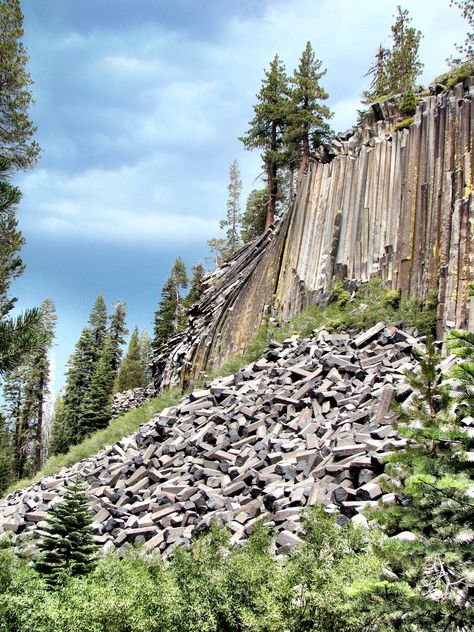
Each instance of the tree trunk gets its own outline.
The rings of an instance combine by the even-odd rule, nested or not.
[[[38,406],[35,445],[34,472],[37,472],[41,469],[43,457],[43,415],[45,379],[44,373],[42,370],[39,382],[39,389]]]
[[[310,152],[308,130],[306,125],[305,128],[303,138],[303,152],[302,159],[300,165],[297,184],[297,192],[301,185],[302,180],[307,169],[309,162],[309,158]]]
[[[271,142],[271,151],[273,155],[268,165],[268,185],[269,197],[267,213],[265,224],[265,230],[274,223],[275,219],[276,198],[278,193],[277,170],[276,158],[275,158],[277,147],[277,127],[275,122],[272,123]]]

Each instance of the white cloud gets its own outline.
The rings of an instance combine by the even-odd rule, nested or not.
[[[325,0],[271,0],[260,18],[230,18],[214,40],[185,39],[184,35],[165,31],[158,25],[149,24],[129,32],[69,33],[57,46],[84,51],[83,67],[71,68],[80,87],[83,75],[88,89],[86,106],[77,108],[76,126],[65,124],[68,136],[50,133],[50,146],[43,147],[50,160],[48,167],[24,175],[20,183],[24,193],[24,209],[29,222],[39,231],[109,240],[176,240],[182,243],[203,242],[213,234],[225,204],[228,164],[238,156],[247,190],[255,185],[257,156],[243,151],[237,137],[245,132],[265,68],[277,51],[291,70],[295,66],[307,40],[311,41],[328,72],[322,82],[331,95],[330,104],[335,113],[332,125],[340,132],[353,125],[361,91],[367,82],[362,78],[381,39],[387,39],[398,0],[339,1]],[[444,62],[466,30],[462,20],[446,0],[431,0],[428,12],[425,2],[409,0],[403,4],[412,12],[414,24],[426,34],[422,44],[426,81],[444,70]],[[68,95],[57,94],[57,117],[72,118],[67,99],[61,109],[61,98]],[[49,102],[56,103],[53,93]]]

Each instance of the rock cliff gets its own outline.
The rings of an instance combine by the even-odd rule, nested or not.
[[[474,329],[474,303],[468,296],[468,284],[474,280],[472,223],[474,215],[473,172],[473,111],[474,77],[456,86],[452,91],[423,98],[417,108],[413,122],[407,129],[395,130],[398,113],[392,103],[376,104],[355,131],[337,140],[324,160],[312,161],[291,208],[281,221],[253,243],[240,250],[231,261],[211,275],[200,303],[195,306],[188,329],[172,338],[155,359],[155,390],[177,383],[188,388],[209,367],[246,350],[265,314],[270,312],[280,319],[290,318],[326,295],[335,280],[346,279],[362,282],[378,276],[403,294],[425,298],[430,291],[438,292],[438,334],[453,326]]]

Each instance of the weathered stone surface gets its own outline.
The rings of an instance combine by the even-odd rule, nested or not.
[[[104,449],[96,455],[13,494],[0,503],[0,533],[10,531],[17,537],[40,535],[49,508],[58,501],[58,494],[66,482],[80,473],[86,480],[94,517],[93,527],[103,551],[141,542],[168,557],[176,545],[184,544],[218,520],[230,526],[232,543],[244,542],[256,521],[262,520],[276,529],[276,551],[281,553],[299,543],[301,509],[320,501],[357,524],[366,524],[362,518],[353,519],[370,503],[381,498],[385,502],[396,502],[390,493],[382,497],[381,474],[386,453],[402,444],[390,424],[386,403],[405,382],[400,366],[415,368],[415,360],[401,333],[398,342],[385,342],[397,332],[379,329],[366,344],[354,345],[355,337],[320,333],[306,340],[293,336],[280,345],[271,344],[258,362],[252,363],[234,376],[218,379],[186,397],[177,406],[162,411],[136,433]],[[326,409],[319,401],[330,383],[335,390]],[[376,365],[365,365],[365,359],[380,358]],[[394,355],[404,362],[390,366]],[[357,365],[357,375],[344,368]]]
[[[155,390],[177,383],[183,388],[194,384],[208,368],[245,351],[256,333],[264,315],[273,316],[274,322],[289,319],[316,302],[324,300],[336,280],[347,279],[359,284],[377,277],[403,294],[425,298],[432,290],[438,293],[438,335],[453,326],[474,330],[474,298],[468,299],[468,284],[474,280],[474,244],[470,227],[474,221],[474,194],[471,189],[473,155],[472,132],[474,77],[454,87],[449,93],[435,93],[420,100],[411,128],[394,132],[399,115],[393,102],[376,104],[351,136],[338,138],[324,160],[312,160],[291,208],[278,225],[270,227],[262,236],[236,253],[234,257],[206,279],[203,297],[192,309],[189,328],[172,338],[155,359]],[[385,340],[413,344],[413,335],[388,332]],[[362,345],[369,340],[366,333],[356,341]]]

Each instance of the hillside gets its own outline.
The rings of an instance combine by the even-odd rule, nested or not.
[[[85,478],[95,516],[94,529],[103,551],[141,542],[168,557],[176,544],[185,544],[216,521],[225,523],[231,531],[233,543],[243,543],[258,520],[275,528],[278,554],[299,543],[301,509],[321,502],[340,515],[340,523],[368,524],[362,512],[374,499],[393,504],[395,495],[383,493],[381,482],[386,454],[404,444],[391,425],[396,415],[391,409],[392,402],[406,402],[412,390],[404,381],[404,370],[413,370],[417,364],[411,350],[424,344],[403,331],[380,323],[362,334],[330,334],[324,330],[309,338],[290,337],[282,343],[272,342],[260,359],[234,375],[219,378],[181,400],[177,406],[165,409],[140,430],[73,466],[14,493],[0,504],[0,534],[9,531],[21,537],[32,533],[37,538],[63,484],[79,473]]]
[[[157,391],[177,383],[185,388],[196,383],[204,371],[247,349],[266,314],[280,320],[289,319],[313,303],[324,300],[336,281],[345,280],[360,283],[377,277],[404,295],[425,299],[434,291],[438,304],[438,338],[450,327],[474,329],[472,301],[468,296],[468,286],[474,279],[472,261],[474,257],[471,226],[474,218],[472,187],[473,158],[472,149],[472,130],[474,78],[470,77],[447,93],[440,86],[433,86],[430,95],[421,98],[412,121],[403,130],[396,126],[403,118],[393,101],[373,105],[358,127],[339,138],[317,160],[313,160],[288,213],[257,240],[242,249],[226,264],[211,276],[200,303],[193,309],[189,327],[171,338],[155,359],[155,387]]]

